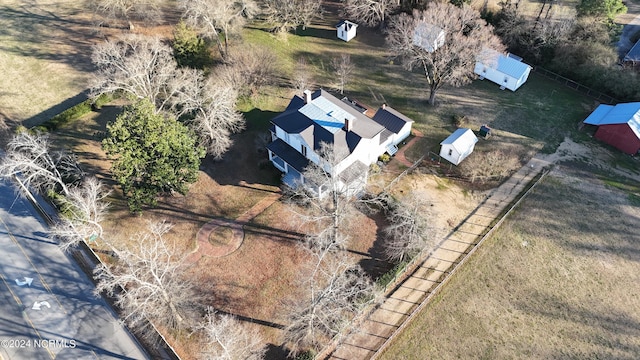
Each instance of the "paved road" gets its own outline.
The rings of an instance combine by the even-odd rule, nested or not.
[[[116,315],[102,298],[96,298],[92,293],[94,286],[73,260],[61,251],[46,235],[46,227],[31,204],[24,198],[16,196],[14,189],[5,182],[0,181],[0,359],[6,360],[71,359],[145,359],[149,358],[132,336],[118,323]]]

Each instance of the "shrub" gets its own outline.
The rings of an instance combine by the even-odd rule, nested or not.
[[[453,116],[452,114],[452,123],[458,128],[462,127],[467,120],[465,115],[454,114]]]
[[[408,263],[409,263],[410,259],[399,262],[391,269],[379,277],[376,281],[377,285],[383,288],[390,284],[400,272],[404,270]]]
[[[115,94],[103,94],[93,99],[88,99],[74,106],[67,109],[41,124],[33,128],[32,130],[42,132],[54,131],[64,125],[72,121],[76,120],[92,111],[94,107],[99,109],[105,104],[110,102],[119,95]]]
[[[314,350],[311,349],[304,352],[298,354],[295,358],[295,360],[314,360],[317,354]]]
[[[380,161],[386,164],[387,163],[391,160],[391,156],[389,154],[385,153],[379,156],[379,161]]]

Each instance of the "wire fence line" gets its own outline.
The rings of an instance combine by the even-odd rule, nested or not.
[[[566,86],[582,93],[600,102],[610,104],[615,104],[620,102],[619,100],[611,96],[583,85],[575,81],[570,79],[551,71],[538,66],[533,67],[533,71],[543,76],[562,84]]]

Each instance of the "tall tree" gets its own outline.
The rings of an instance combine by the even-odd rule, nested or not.
[[[133,28],[133,21],[140,21],[153,23],[158,22],[161,16],[160,0],[88,0],[89,7],[94,13],[107,19],[107,21],[124,21],[131,31]]]
[[[263,340],[257,331],[247,329],[234,316],[216,314],[212,309],[208,309],[204,324],[201,330],[204,334],[207,341],[201,349],[201,359],[206,360],[235,360],[239,359],[248,360],[260,360],[264,358],[266,350]]]
[[[475,78],[474,67],[476,61],[483,58],[486,48],[502,51],[504,47],[499,40],[493,33],[493,28],[480,18],[480,13],[467,5],[456,7],[450,3],[436,2],[431,2],[425,11],[414,11],[412,15],[401,14],[391,19],[387,40],[390,49],[402,62],[408,70],[419,67],[424,75],[430,92],[429,103],[434,106],[437,91],[444,85],[458,87],[468,83]],[[436,38],[438,34],[433,34],[428,31],[415,32],[418,28],[422,30],[429,29],[438,33],[441,29],[444,33],[444,42],[435,48],[422,46],[422,42],[415,39],[424,36]]]
[[[27,131],[21,131],[10,140],[7,149],[6,154],[0,163],[0,176],[7,177],[19,176],[22,182],[28,187],[42,193],[52,190],[65,196],[69,195],[69,189],[70,185],[78,182],[84,178],[84,173],[79,166],[75,155],[63,150],[55,150],[51,148],[48,134],[33,134]]]
[[[202,147],[198,146],[193,132],[173,118],[155,112],[154,106],[147,100],[143,100],[125,108],[123,113],[112,123],[107,125],[108,135],[103,141],[103,147],[109,156],[115,159],[112,168],[115,180],[121,185],[131,211],[141,211],[143,205],[155,205],[157,195],[175,192],[186,194],[188,190],[188,184],[196,182],[201,158],[204,157],[205,151]]]
[[[365,181],[366,173],[358,173],[356,168],[352,167],[340,171],[339,165],[346,156],[346,151],[335,149],[332,144],[322,142],[318,151],[318,163],[310,162],[303,173],[304,183],[289,189],[291,199],[303,206],[306,212],[298,214],[303,223],[315,225],[314,236],[317,243],[344,244],[346,239],[343,235],[343,227],[349,216],[355,209],[355,204],[358,200],[353,191],[353,182],[344,180]]]
[[[91,92],[93,96],[116,91],[121,91],[135,99],[149,99],[159,111],[166,110],[172,106],[175,95],[191,77],[198,76],[196,70],[179,68],[174,58],[172,49],[157,37],[151,37],[136,35],[129,35],[119,39],[106,41],[94,46],[92,56],[92,61],[98,68],[94,75],[91,85]]]
[[[94,241],[98,239],[103,239],[104,234],[102,224],[103,219],[106,214],[109,204],[106,200],[110,193],[98,179],[94,177],[90,177],[84,181],[81,185],[71,188],[67,196],[62,199],[62,208],[61,215],[57,223],[51,227],[50,233],[55,238],[59,240],[59,246],[64,250],[70,249],[83,241]],[[111,247],[110,243],[106,240],[106,244]]]
[[[581,0],[579,5],[576,8],[579,16],[591,16],[605,19],[610,22],[613,22],[614,18],[619,14],[623,14],[627,12],[627,7],[624,5],[622,0]]]
[[[432,244],[432,241],[435,237],[435,230],[429,221],[430,211],[424,196],[414,193],[412,193],[404,198],[402,202],[392,202],[389,207],[387,218],[390,224],[384,229],[385,239],[383,246],[384,252],[388,259],[395,262],[400,262],[404,260],[408,257],[414,256]]]
[[[229,38],[240,34],[240,31],[247,21],[257,15],[259,8],[254,0],[180,0],[179,5],[183,12],[183,16],[188,24],[194,28],[198,29],[210,39],[216,43],[220,54],[223,60],[227,60],[229,53]]]
[[[312,20],[316,18],[322,17],[323,13],[322,6],[322,0],[264,0],[265,9],[264,14],[266,21],[274,25],[274,30],[279,33],[285,33],[289,31],[294,30],[299,26],[305,28],[310,25]]]
[[[351,58],[349,54],[341,54],[341,56],[333,58],[331,63],[337,78],[338,82],[338,87],[341,95],[344,93],[344,89],[351,77],[352,73],[355,69],[355,65],[351,62]]]
[[[184,269],[182,259],[177,256],[172,248],[167,245],[164,237],[171,228],[170,224],[163,222],[149,223],[147,231],[140,233],[134,238],[136,245],[135,250],[125,249],[116,250],[116,260],[115,265],[100,264],[95,271],[97,283],[95,292],[99,294],[103,292],[116,299],[115,304],[124,310],[124,319],[129,325],[142,331],[149,330],[147,320],[156,325],[161,325],[170,329],[183,329],[191,326],[189,314],[193,313],[198,305],[198,298],[194,290],[195,286],[189,279],[182,276]]]
[[[388,16],[399,7],[400,2],[397,0],[344,0],[344,5],[345,11],[349,17],[355,21],[362,23],[368,26],[376,26],[383,27]]]
[[[188,67],[203,70],[205,66],[210,65],[212,61],[208,45],[204,39],[192,28],[183,21],[180,21],[173,30],[174,39],[172,44],[174,52],[174,57],[180,67]]]
[[[235,108],[238,93],[230,85],[206,77],[203,71],[189,68],[179,68],[173,57],[171,48],[163,43],[158,38],[137,36],[129,36],[117,41],[108,41],[95,47],[93,57],[94,62],[99,68],[95,76],[92,91],[93,95],[116,91],[122,91],[134,99],[147,99],[153,104],[156,113],[167,112],[180,119],[187,118],[197,132],[202,145],[216,158],[221,157],[231,144],[230,134],[244,129],[244,120]]]
[[[343,257],[338,260],[332,262],[320,271],[318,271],[306,280],[306,285],[304,296],[289,305],[288,325],[284,330],[284,341],[292,353],[312,349],[317,351],[324,347],[331,339],[349,326],[350,322],[365,305],[376,299],[376,293],[374,285],[357,265],[352,265]]]

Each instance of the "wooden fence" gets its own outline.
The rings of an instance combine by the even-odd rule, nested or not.
[[[413,319],[429,302],[442,288],[451,277],[475,252],[485,240],[492,236],[496,229],[500,227],[504,221],[548,173],[550,170],[545,170],[535,182],[522,194],[518,198],[500,218],[480,239],[467,253],[463,254],[461,258],[446,275],[418,306],[411,312],[405,320],[377,350],[370,359],[375,360],[389,345],[402,330],[404,330]],[[421,260],[426,261],[426,259]]]

